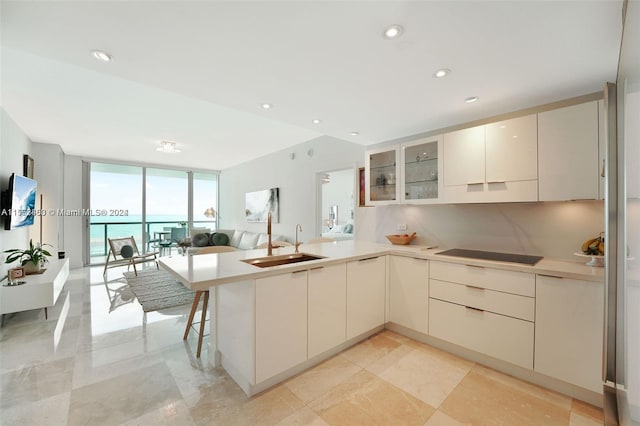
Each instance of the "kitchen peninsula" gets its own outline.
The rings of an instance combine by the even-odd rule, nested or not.
[[[189,289],[210,291],[211,332],[209,345],[210,361],[222,366],[248,395],[256,394],[336,354],[386,327],[416,339],[532,382],[598,405],[602,404],[599,370],[602,345],[603,270],[572,262],[544,259],[533,266],[521,264],[438,255],[441,249],[348,241],[302,245],[301,252],[323,257],[316,260],[262,268],[242,261],[266,256],[266,249],[202,255],[162,258],[159,263]],[[274,249],[274,255],[293,253],[293,246]]]

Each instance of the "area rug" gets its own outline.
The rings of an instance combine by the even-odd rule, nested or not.
[[[139,271],[137,276],[132,272],[125,272],[124,275],[132,291],[142,306],[144,312],[148,312],[193,303],[195,292],[187,288],[164,270],[154,270]]]

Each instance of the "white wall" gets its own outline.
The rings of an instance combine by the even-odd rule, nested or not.
[[[5,111],[4,109],[0,108],[0,189],[7,190],[9,179],[12,173],[23,174],[23,155],[27,154],[31,155],[31,147],[32,143],[29,139]],[[9,231],[4,230],[4,221],[0,221],[0,252],[8,249],[17,248],[26,248],[29,241],[29,227],[16,229]],[[0,253],[0,272],[0,276],[5,276],[9,268],[18,265],[16,264],[8,265],[4,263],[6,256],[4,253]]]
[[[40,201],[42,196],[42,209],[48,213],[36,218],[36,224],[30,228],[30,236],[34,241],[40,241],[40,228],[42,223],[42,243],[51,245],[47,249],[53,254],[52,258],[57,258],[57,251],[64,246],[64,226],[63,222],[64,216],[60,211],[64,206],[63,202],[64,180],[64,154],[59,145],[33,142],[32,147],[32,156],[34,160],[34,178],[38,183],[38,193],[37,208],[41,208]]]
[[[376,206],[376,222],[375,241],[389,243],[384,236],[388,234],[416,232],[418,236],[412,244],[425,245],[436,245],[442,248],[461,248],[538,255],[576,262],[586,261],[572,254],[579,251],[583,242],[589,238],[596,237],[604,228],[604,206],[602,201],[576,201],[572,202],[438,205],[424,206]],[[407,231],[396,231],[397,224],[407,224]]]
[[[222,171],[220,175],[220,195],[219,210],[220,229],[242,229],[257,232],[266,232],[266,223],[248,223],[245,218],[245,193],[276,187],[280,188],[280,223],[273,223],[273,233],[284,235],[290,239],[294,238],[296,224],[300,223],[304,229],[300,237],[303,242],[313,237],[315,233],[317,196],[316,191],[316,173],[349,168],[356,168],[364,163],[364,146],[325,136],[285,149]],[[312,156],[308,154],[309,150],[313,151]],[[291,159],[293,153],[295,158]]]
[[[353,221],[351,214],[354,209],[354,193],[355,189],[354,184],[354,177],[357,171],[352,168],[340,171],[329,172],[330,180],[328,183],[322,184],[322,215],[321,219],[328,219],[330,206],[338,205],[338,225],[342,225]]]

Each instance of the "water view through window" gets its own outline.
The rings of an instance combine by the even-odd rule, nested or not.
[[[88,237],[89,257],[89,264],[103,263],[108,252],[108,238],[113,238],[134,236],[140,252],[156,251],[161,248],[170,249],[162,251],[170,253],[180,240],[188,236],[189,227],[206,227],[212,230],[216,229],[218,177],[217,173],[194,172],[166,169],[92,162],[89,166],[90,193],[89,204],[92,211],[97,213],[90,217]],[[193,197],[189,193],[189,179],[192,179]],[[190,204],[193,217],[189,218]]]

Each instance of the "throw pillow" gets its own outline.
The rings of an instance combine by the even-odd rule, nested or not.
[[[204,247],[209,245],[210,238],[210,234],[206,233],[201,233],[193,236],[191,242],[192,246],[197,247]]]
[[[129,258],[133,257],[134,253],[133,247],[130,245],[125,245],[121,247],[120,255],[124,258]]]
[[[228,235],[224,233],[218,232],[219,233],[215,233],[211,234],[210,243],[210,245],[219,246],[225,246],[229,244],[229,239]]]

